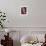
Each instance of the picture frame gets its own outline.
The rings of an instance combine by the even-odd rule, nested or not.
[[[20,15],[23,16],[27,16],[28,14],[28,6],[24,5],[20,7]]]

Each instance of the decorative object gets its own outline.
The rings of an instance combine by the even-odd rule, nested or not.
[[[5,32],[8,33],[11,31],[9,29],[5,29]]]
[[[6,19],[6,16],[4,12],[0,11],[0,27],[3,28],[4,27],[4,23]]]
[[[24,5],[20,7],[20,12],[21,16],[27,16],[28,14],[28,6]]]
[[[13,40],[10,36],[9,38],[9,33],[6,34],[8,35],[4,35],[5,39],[6,40],[1,39],[1,44],[4,46],[13,46]]]
[[[26,7],[22,7],[21,10],[21,14],[26,14],[27,12],[27,8]]]
[[[5,29],[5,31],[8,35],[10,31],[9,29]]]
[[[44,39],[45,37],[45,42],[40,46],[46,46],[46,33]]]

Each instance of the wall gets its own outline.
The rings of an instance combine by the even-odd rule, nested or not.
[[[8,22],[6,25],[7,27],[11,27],[20,26],[25,26],[26,23],[28,24],[30,21],[28,23],[26,22],[31,19],[29,17],[31,16],[28,16],[24,17],[20,16],[20,7],[23,5],[27,5],[29,10],[32,10],[30,9],[30,5],[31,3],[30,2],[32,1],[28,0],[29,1],[25,0],[24,1],[20,0],[19,1],[17,0],[18,1],[14,0],[6,0],[8,1],[4,0],[1,0],[0,3],[0,7],[1,5],[0,9],[3,11],[5,11],[7,16]],[[29,11],[29,12],[30,12],[31,11]],[[24,20],[25,20],[25,21],[24,22]],[[22,23],[23,23],[23,24],[22,25]]]
[[[31,12],[31,2],[30,4],[31,0],[16,0],[18,1],[14,0],[0,0],[0,8],[1,10],[6,12],[7,17],[8,21],[6,25],[8,27],[46,27],[46,0],[32,0],[32,15]],[[28,7],[28,12],[29,10],[28,16],[20,16],[20,6],[22,6],[23,5],[27,5]]]
[[[31,24],[32,22],[32,26],[37,26],[42,27],[46,27],[46,20],[45,22],[46,18],[46,12],[45,14],[46,10],[46,5],[45,7],[46,3],[45,4],[46,0],[33,0],[33,10],[32,8],[33,11],[32,20]]]

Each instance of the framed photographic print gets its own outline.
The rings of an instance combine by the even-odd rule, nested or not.
[[[20,12],[21,16],[27,16],[28,14],[28,7],[26,6],[21,6],[20,8]]]
[[[27,7],[22,7],[21,10],[21,14],[26,14],[27,12]]]

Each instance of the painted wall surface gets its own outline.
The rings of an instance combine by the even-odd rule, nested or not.
[[[6,11],[7,19],[8,20],[5,25],[8,27],[46,27],[46,0],[32,0],[32,5],[31,3],[31,0],[0,0],[0,10],[4,11],[5,13]],[[22,6],[23,5],[27,5],[28,7],[28,16],[20,16],[20,6]],[[32,6],[32,9],[31,8],[31,4]],[[31,13],[32,10],[32,14]]]

